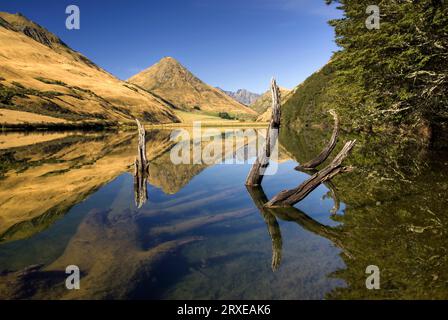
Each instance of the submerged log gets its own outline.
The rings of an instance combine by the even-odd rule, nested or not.
[[[337,114],[334,110],[330,110],[329,113],[333,116],[334,120],[334,127],[332,135],[330,140],[328,144],[317,157],[312,160],[305,163],[296,167],[295,169],[298,170],[307,170],[314,169],[325,161],[334,149],[336,145],[338,136],[339,134],[339,118]]]
[[[346,143],[342,150],[340,152],[328,166],[316,173],[296,188],[289,190],[284,190],[271,199],[266,205],[268,207],[277,207],[292,206],[303,199],[317,187],[322,183],[330,180],[339,173],[349,172],[353,169],[350,167],[343,167],[342,163],[349,154],[357,140],[353,140]]]
[[[146,149],[146,137],[145,130],[141,123],[136,119],[138,130],[138,141],[137,156],[134,165],[134,193],[135,203],[138,208],[141,208],[146,202],[148,198],[147,191],[147,181],[149,174],[149,164],[147,160]]]
[[[266,170],[269,164],[270,157],[273,150],[277,142],[280,128],[280,123],[281,113],[280,109],[281,99],[281,94],[279,89],[274,78],[273,78],[271,82],[272,106],[272,114],[271,119],[266,136],[266,141],[263,152],[259,154],[248,175],[246,182],[246,186],[255,186],[260,185],[263,179]]]

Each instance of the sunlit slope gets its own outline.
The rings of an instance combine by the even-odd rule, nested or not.
[[[50,32],[20,15],[0,12],[0,91],[0,108],[29,112],[37,116],[27,118],[26,122],[55,122],[56,120],[40,118],[42,115],[70,121],[97,120],[131,121],[135,117],[151,123],[166,123],[179,121],[168,104],[150,93],[118,79],[97,66],[81,54],[71,49],[56,36]],[[10,121],[10,118],[0,115],[0,123]]]
[[[154,93],[171,103],[181,110],[199,110],[212,113],[227,112],[230,114],[242,114],[255,116],[256,112],[233,99],[220,90],[205,83],[196,77],[176,60],[170,57],[165,57],[157,63],[149,68],[131,77],[128,81]]]
[[[270,90],[268,90],[255,101],[251,106],[251,108],[255,110],[258,114],[262,114],[266,112],[267,110],[271,108],[272,104],[272,95]],[[279,88],[280,90],[282,101],[283,102],[287,97],[291,90],[284,88]]]
[[[251,107],[255,109],[257,112],[261,113],[255,121],[262,122],[266,122],[270,121],[272,113],[272,95],[270,89],[258,99]],[[289,90],[284,88],[280,88],[281,97],[281,101],[282,105],[288,100],[293,93],[295,89],[293,90]]]

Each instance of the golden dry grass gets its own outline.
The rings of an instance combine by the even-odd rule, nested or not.
[[[99,115],[109,120],[127,121],[135,117],[142,119],[150,118],[150,122],[161,123],[171,122],[176,119],[169,106],[158,98],[143,90],[121,81],[102,69],[96,66],[76,52],[66,47],[56,44],[50,47],[40,43],[22,33],[0,27],[0,76],[5,79],[0,83],[6,87],[14,87],[13,82],[19,83],[25,87],[42,92],[48,91],[61,93],[65,95],[54,97],[49,97],[28,96],[14,99],[12,104],[19,106],[40,108],[52,103],[69,113],[78,114],[95,118]],[[23,17],[6,13],[0,13],[0,18],[17,23],[22,23],[37,27]],[[47,83],[37,80],[38,77],[65,83],[66,85]],[[45,32],[48,37],[55,36],[43,29],[38,32]],[[80,89],[72,89],[76,86]]]
[[[28,122],[29,123],[65,123],[66,120],[58,118],[47,116],[37,114],[28,112],[16,111],[17,110],[0,109],[0,127],[2,123],[15,124],[24,123]]]
[[[165,57],[155,65],[131,77],[128,81],[153,92],[161,96],[183,110],[194,110],[194,108],[200,108],[200,110],[210,112],[227,112],[231,114],[243,114],[256,116],[256,112],[235,100],[224,93],[222,91],[208,85],[196,77],[172,57]]]

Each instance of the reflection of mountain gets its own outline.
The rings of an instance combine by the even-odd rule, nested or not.
[[[345,215],[334,218],[343,223],[338,236],[327,236],[318,230],[313,231],[331,240],[344,251],[340,254],[348,267],[332,274],[346,281],[348,287],[335,289],[328,297],[336,299],[363,299],[367,298],[396,299],[448,299],[448,277],[445,271],[448,269],[448,260],[445,252],[448,245],[446,230],[448,223],[446,192],[448,185],[447,167],[448,163],[446,154],[429,154],[426,150],[417,148],[412,142],[399,144],[370,136],[358,136],[358,145],[347,162],[356,167],[355,171],[348,175],[338,176],[334,181],[341,199],[346,205]],[[283,142],[299,162],[307,161],[320,151],[327,140],[321,132],[308,129],[303,132],[298,133],[283,131]],[[370,265],[378,265],[381,273],[381,290],[367,290],[365,286],[366,268]]]
[[[202,164],[193,165],[183,164],[174,165],[170,162],[169,153],[165,153],[165,154],[151,162],[149,183],[160,188],[167,194],[174,194],[181,190],[193,178],[209,166]]]
[[[134,214],[129,209],[120,212],[106,211],[91,211],[81,224],[62,255],[52,263],[44,268],[37,266],[31,267],[26,270],[3,275],[0,284],[0,299],[24,299],[28,298],[39,299],[104,299],[111,298],[116,299],[128,297],[137,286],[136,279],[143,274],[149,273],[154,265],[165,255],[183,245],[201,239],[197,237],[185,237],[171,241],[167,241],[156,245],[147,250],[143,249],[138,239],[138,228]],[[82,275],[81,289],[72,291],[66,289],[64,284],[66,276],[65,269],[68,265],[75,265],[80,268]]]
[[[135,141],[133,134],[109,134],[104,136],[94,135],[70,135],[55,140],[38,143],[38,136],[34,144],[11,149],[2,150],[1,174],[2,174],[0,194],[0,240],[8,241],[25,238],[49,226],[56,219],[67,212],[69,208],[80,202],[100,187],[127,170],[133,162]],[[148,143],[148,153],[155,157],[165,151],[171,144],[166,135],[154,135]]]
[[[21,260],[28,252],[28,243],[41,249],[49,245],[48,234],[50,239],[59,239],[64,234],[62,244],[43,259],[38,261],[41,265],[32,265],[20,271],[5,272],[0,275],[0,298],[68,299],[85,298],[127,298],[139,295],[148,281],[156,279],[155,273],[161,261],[172,252],[191,242],[201,240],[202,230],[211,226],[229,223],[249,218],[255,210],[243,206],[246,194],[231,184],[214,185],[205,190],[191,190],[174,197],[170,196],[162,201],[156,200],[136,211],[133,206],[131,177],[125,175],[114,181],[112,189],[102,188],[99,193],[93,192],[125,171],[131,172],[136,150],[135,132],[100,135],[90,134],[85,136],[57,134],[52,141],[50,135],[17,137],[21,142],[14,148],[1,150],[2,158],[11,160],[2,162],[1,172],[4,176],[1,182],[0,200],[2,237],[9,249],[17,244],[18,252],[13,254],[18,264],[11,263],[5,270],[18,270],[35,262],[33,258]],[[195,176],[210,165],[173,165],[170,159],[170,151],[173,146],[168,131],[148,131],[147,136],[147,150],[153,184],[159,183],[165,193],[179,191]],[[79,208],[85,211],[67,235],[54,221],[67,213],[72,206],[83,201],[89,196],[88,201]],[[81,291],[69,291],[65,289],[65,266],[74,264],[80,267],[82,276]],[[24,241],[16,241],[36,234],[51,225],[49,232]],[[234,147],[247,144],[249,140],[235,138]],[[212,140],[211,146],[219,145],[219,140]],[[129,181],[120,188],[120,181]],[[199,150],[205,151],[207,143]]]
[[[0,149],[2,160],[0,164],[1,187],[0,192],[0,241],[11,241],[26,238],[45,229],[62,216],[74,205],[82,201],[101,187],[122,173],[130,171],[134,161],[137,141],[134,132],[102,135],[96,134],[82,135],[72,134],[56,134],[53,141],[50,135],[15,136],[17,142],[13,148]],[[167,194],[177,193],[194,177],[211,164],[172,164],[170,157],[170,151],[174,144],[170,139],[170,131],[152,130],[147,133],[147,152],[150,163],[150,183],[160,188]],[[212,140],[202,144],[201,153],[208,147],[220,146],[220,140]],[[248,141],[242,138],[234,138],[234,147],[247,145]],[[0,137],[0,145],[8,146],[8,135]],[[192,143],[189,150],[192,154]],[[216,156],[216,162],[221,158]]]
[[[227,150],[221,135],[222,134],[219,130],[215,132],[210,131],[212,137],[217,137],[218,139],[212,138],[208,141],[203,141],[201,144],[200,153],[203,155],[206,149],[209,150],[215,149],[222,150],[223,156],[212,154],[210,162],[200,164],[173,164],[170,158],[170,152],[165,153],[151,161],[150,174],[149,180],[151,184],[161,188],[166,194],[174,194],[181,190],[184,186],[190,182],[193,177],[197,175],[208,167],[215,163],[218,164],[224,159],[233,157],[236,150],[242,150],[250,143],[255,141],[255,137],[245,138],[237,134],[230,134],[227,138],[231,138],[233,142],[227,146],[232,146],[232,150]],[[279,161],[284,161],[289,159],[281,147],[279,149]],[[248,160],[248,153],[247,151],[242,154],[243,158],[238,160]],[[190,157],[193,153],[193,144],[189,143],[189,151]],[[264,135],[258,135],[258,139],[264,139]],[[254,132],[260,134],[256,129]]]

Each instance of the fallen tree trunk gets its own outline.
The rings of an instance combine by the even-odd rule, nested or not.
[[[272,114],[271,119],[266,136],[266,141],[263,152],[259,154],[247,177],[246,182],[246,186],[256,186],[260,185],[263,179],[264,174],[269,164],[270,157],[273,150],[277,142],[280,128],[281,110],[280,112],[281,96],[280,91],[276,83],[275,79],[272,79],[271,85],[272,101]]]
[[[294,189],[282,191],[270,200],[266,205],[268,207],[274,207],[291,206],[302,200],[318,186],[322,183],[332,179],[337,174],[351,171],[352,167],[343,167],[342,162],[349,154],[356,142],[356,140],[347,142],[341,151],[329,165],[316,173],[310,178]]]
[[[334,120],[334,127],[332,135],[330,140],[328,144],[324,149],[317,157],[312,160],[305,163],[296,167],[295,169],[298,170],[307,170],[314,169],[325,161],[334,149],[336,145],[338,136],[339,134],[339,118],[337,114],[334,110],[330,110],[329,113],[333,116]]]
[[[146,151],[146,137],[145,130],[141,123],[136,119],[138,130],[138,141],[137,156],[134,165],[134,193],[135,203],[138,208],[141,208],[146,202],[148,198],[147,191],[147,181],[149,174],[149,164],[147,160]]]
[[[337,189],[337,188],[330,179],[322,183],[328,188],[332,198],[334,202],[334,205],[330,212],[332,215],[336,215],[339,210],[340,206],[340,200],[338,196]],[[310,171],[313,175],[315,173],[319,171],[315,169],[308,170],[302,169],[301,169],[296,169],[304,173],[310,173]]]

